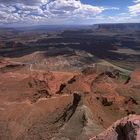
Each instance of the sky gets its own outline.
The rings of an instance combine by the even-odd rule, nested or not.
[[[140,21],[140,0],[0,0],[0,25],[33,25],[76,25],[83,24],[83,25],[87,24],[108,23],[122,23],[135,22],[139,23]]]

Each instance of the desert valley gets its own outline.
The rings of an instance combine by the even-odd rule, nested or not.
[[[140,53],[140,24],[136,23],[132,24],[99,24],[88,26],[46,26],[15,28],[1,28],[0,31],[0,115],[0,140],[140,140]]]

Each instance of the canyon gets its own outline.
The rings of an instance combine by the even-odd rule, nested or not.
[[[0,52],[0,133],[0,140],[140,140],[140,66],[140,54],[139,25],[135,24],[134,29],[132,25],[123,26],[125,25],[109,25],[111,26],[104,25],[88,27],[79,29],[75,28],[56,31],[49,31],[43,27],[35,30],[21,31],[10,29],[4,29],[0,31],[0,39],[1,43]],[[125,32],[120,29],[124,28]]]

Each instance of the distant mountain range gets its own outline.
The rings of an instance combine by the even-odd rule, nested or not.
[[[38,30],[55,31],[72,30],[79,29],[77,30],[81,29],[88,30],[86,29],[99,30],[112,31],[116,30],[120,31],[129,30],[127,31],[132,30],[130,31],[135,30],[139,31],[140,29],[140,23],[110,23],[106,24],[102,23],[104,24],[100,24],[86,25],[43,25],[27,26],[22,26],[14,27],[16,26],[8,27],[10,26],[0,27],[0,30],[8,30],[6,29],[11,30],[16,29],[18,31],[26,31],[24,30],[28,31],[35,30],[37,31]]]
[[[119,30],[123,31],[126,30],[140,30],[140,23],[119,23],[111,24],[113,23],[109,24],[94,24],[92,27],[97,30],[106,30],[110,31],[109,30],[111,31],[116,30],[114,31]]]

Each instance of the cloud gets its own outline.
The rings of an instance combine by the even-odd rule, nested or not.
[[[140,1],[140,0],[135,0],[134,3],[139,3]]]
[[[64,22],[69,20],[69,21],[77,19],[81,19],[86,20],[87,17],[93,17],[101,13],[105,10],[103,7],[94,6],[86,4],[82,4],[80,0],[21,0],[19,4],[19,0],[0,0],[0,22],[5,23],[15,23],[19,22],[23,23],[30,22],[35,23],[40,21],[45,23],[52,22],[52,19],[59,22],[59,21]],[[56,24],[58,23],[56,22],[55,22]]]
[[[46,7],[45,12],[46,10],[55,15],[64,16],[73,16],[77,15],[76,16],[80,14],[80,15],[84,15],[86,16],[87,14],[92,16],[96,15],[100,13],[104,10],[102,7],[93,6],[85,4],[83,4],[79,1],[73,0],[55,0],[57,1],[50,2],[50,3],[46,5]]]
[[[107,7],[95,6],[87,4],[83,4],[80,0],[0,0],[0,24],[10,23],[27,24],[71,24],[75,23],[78,24],[82,24],[104,22],[121,22],[125,21],[127,22],[140,15],[140,0],[133,0],[134,4],[128,7],[129,12],[124,15],[113,15],[113,17],[111,12],[108,16],[104,16],[107,14],[103,11],[112,10],[118,10],[118,14],[122,10],[117,7]]]
[[[22,3],[20,4],[31,5],[35,5],[45,3],[46,3],[50,0],[0,0],[0,3],[7,4],[7,5],[11,4]]]
[[[129,11],[132,17],[133,16],[139,16],[140,14],[140,0],[135,0],[134,2],[135,4],[131,6],[128,7]]]
[[[121,13],[119,14],[118,14],[114,16],[104,16],[106,15],[96,16],[94,20],[95,21],[97,22],[95,23],[140,23],[140,18],[136,17],[137,16],[133,17],[131,16],[127,13]]]

